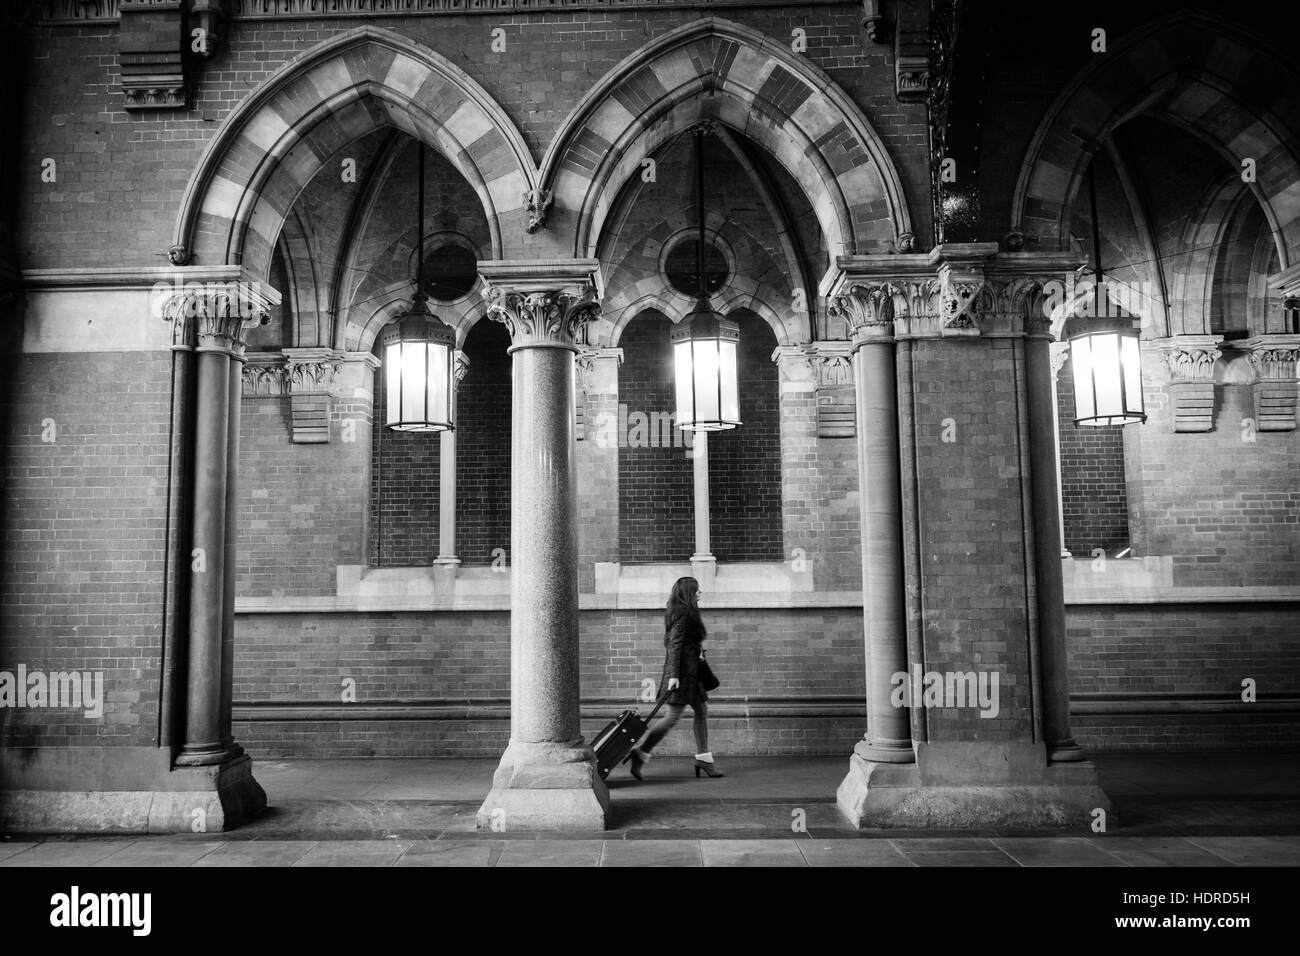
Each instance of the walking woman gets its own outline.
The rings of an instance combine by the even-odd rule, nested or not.
[[[698,751],[695,755],[695,774],[698,779],[702,772],[711,777],[725,776],[715,766],[708,744],[707,719],[707,695],[698,680],[699,661],[706,632],[698,607],[699,585],[693,577],[681,577],[673,585],[666,607],[664,643],[666,650],[662,679],[671,694],[666,703],[666,714],[654,723],[639,746],[631,751],[629,757],[631,773],[638,781],[643,779],[641,772],[653,749],[681,718],[687,705],[691,706],[693,714],[693,730]]]

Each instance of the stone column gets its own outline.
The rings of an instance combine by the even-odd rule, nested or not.
[[[1063,500],[1063,477],[1061,467],[1059,401],[1059,374],[1069,356],[1069,343],[1053,341],[1049,344],[1051,367],[1052,404],[1053,426],[1055,441],[1055,452],[1054,456],[1057,478],[1057,506],[1059,521],[1060,547],[1060,555],[1062,559],[1072,558],[1072,554],[1066,546]]]
[[[1089,826],[1097,809],[1111,810],[1091,763],[1062,761],[1069,750],[1060,551],[1047,338],[1032,310],[1042,307],[1042,277],[1068,275],[1074,265],[1061,256],[1001,252],[991,243],[936,247],[928,256],[854,256],[837,259],[841,275],[829,290],[858,344],[859,434],[876,434],[863,448],[864,496],[865,603],[869,620],[869,735],[857,745],[836,800],[855,826],[935,828]],[[906,683],[889,684],[876,669],[898,659],[897,645],[872,629],[876,620],[906,622]],[[905,734],[911,738],[914,763],[884,761],[901,735],[878,698],[887,689],[912,713]],[[892,397],[900,435],[892,444],[874,418],[885,418]],[[886,532],[892,508],[903,528],[900,548]],[[904,512],[881,487],[882,478],[903,492]],[[882,357],[891,334],[899,345],[893,366]],[[898,464],[882,477],[878,469],[893,453]]]
[[[1022,306],[1029,312],[1024,326],[1025,402],[1028,430],[1035,572],[1040,657],[1043,735],[1049,762],[1083,761],[1086,756],[1070,734],[1063,576],[1061,560],[1062,541],[1061,487],[1059,477],[1058,413],[1055,384],[1057,366],[1051,350],[1052,340],[1043,299],[1033,291],[1032,280],[1023,281],[1019,292],[1007,305]]]
[[[190,595],[190,623],[188,635],[188,684],[184,742],[177,764],[195,766],[221,763],[236,756],[221,731],[221,700],[227,551],[226,547],[228,495],[232,365],[231,356],[236,342],[243,338],[242,319],[239,315],[203,313],[197,317],[197,360],[195,477],[192,488],[192,533]]]
[[[618,348],[585,346],[577,360],[579,394],[583,402],[584,412],[578,450],[578,483],[582,491],[579,500],[579,582],[581,592],[617,592],[620,571],[619,538],[619,457],[620,453],[618,369],[623,360],[623,350]]]
[[[695,431],[691,453],[693,465],[693,489],[695,550],[690,559],[693,575],[699,583],[702,590],[707,592],[714,587],[716,580],[716,557],[711,553],[710,532],[709,474],[708,455],[708,431]]]
[[[906,625],[904,594],[897,390],[893,332],[894,286],[873,276],[850,282],[833,294],[830,310],[845,319],[853,350],[862,552],[862,580],[866,650],[867,734],[855,745],[849,771],[836,796],[841,809],[852,818],[860,817],[874,764],[908,764],[914,761],[908,707],[899,705],[894,693],[896,674],[907,674]]]
[[[608,792],[596,769],[594,754],[580,734],[580,715],[574,405],[575,359],[587,325],[599,315],[599,274],[596,260],[548,260],[528,262],[481,262],[489,318],[503,323],[511,336],[513,360],[511,590],[511,739],[494,776],[492,789],[478,813],[479,828],[498,830],[603,830],[608,810]]]
[[[185,647],[186,675],[182,745],[174,761],[178,771],[198,773],[197,781],[177,788],[177,799],[154,801],[158,829],[171,829],[186,812],[185,789],[213,790],[202,804],[204,827],[225,829],[265,808],[265,793],[251,775],[251,763],[234,740],[231,728],[236,557],[235,539],[240,410],[245,339],[248,329],[267,320],[267,307],[279,294],[242,278],[237,281],[189,285],[166,312],[194,322],[195,374],[193,477],[189,485],[192,514],[190,547],[189,616]]]
[[[440,465],[439,470],[440,488],[439,511],[439,553],[434,562],[436,566],[451,569],[459,566],[461,562],[457,555],[455,515],[456,509],[456,430],[440,432]],[[453,371],[454,380],[452,397],[454,422],[454,409],[459,386],[467,373],[470,362],[464,352],[458,349],[454,352]]]

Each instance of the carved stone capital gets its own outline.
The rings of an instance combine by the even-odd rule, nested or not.
[[[1215,363],[1222,353],[1218,346],[1223,340],[1222,336],[1202,335],[1177,335],[1172,337],[1153,341],[1150,346],[1158,352],[1162,364],[1168,373],[1172,415],[1172,427],[1174,432],[1205,432],[1213,429],[1215,412],[1214,369]]]
[[[1300,334],[1266,334],[1235,342],[1237,347],[1246,351],[1246,357],[1259,378],[1253,387],[1257,428],[1261,431],[1291,431],[1297,428],[1297,404],[1300,399],[1300,387],[1297,383],[1300,359]]]
[[[325,348],[285,348],[287,388],[292,393],[326,393],[330,391],[342,364],[342,354],[336,350]]]
[[[894,297],[898,290],[889,280],[850,283],[844,289],[828,297],[828,312],[830,316],[844,319],[851,339],[855,345],[892,340],[895,311]]]
[[[816,342],[804,347],[814,380],[819,389],[844,386],[852,387],[854,383],[851,344],[842,342]]]
[[[594,387],[600,387],[607,371],[613,375],[613,383],[616,388],[617,368],[623,363],[624,353],[622,348],[584,347],[576,355],[576,373],[577,387],[585,393]],[[612,363],[608,369],[602,369],[602,363]]]
[[[1153,340],[1152,347],[1156,349],[1173,385],[1200,383],[1213,383],[1215,363],[1222,353],[1219,347],[1223,340],[1223,336],[1205,335],[1178,335],[1169,338]]]
[[[173,348],[224,352],[237,359],[242,359],[248,331],[255,327],[269,323],[269,306],[278,299],[278,294],[273,298],[257,284],[241,280],[194,282],[168,290],[161,304],[161,314],[173,327]]]
[[[598,264],[593,260],[566,260],[526,262],[486,262],[480,264],[488,317],[505,325],[512,341],[512,349],[539,347],[558,347],[577,352],[586,341],[586,328],[600,316]]]
[[[850,438],[856,435],[856,387],[852,356],[855,346],[847,342],[818,341],[805,346],[808,360],[816,387],[817,406],[817,433],[819,438]]]
[[[1238,349],[1245,351],[1247,360],[1255,371],[1260,381],[1295,381],[1297,377],[1297,363],[1300,359],[1300,335],[1282,334],[1268,334],[1238,341],[1234,343]]]

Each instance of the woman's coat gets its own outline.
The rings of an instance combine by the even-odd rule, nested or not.
[[[703,636],[699,626],[683,615],[666,635],[665,640],[666,652],[661,687],[666,687],[668,680],[674,677],[679,679],[680,685],[668,698],[667,703],[675,705],[693,704],[707,700],[707,695],[698,683],[698,664]]]

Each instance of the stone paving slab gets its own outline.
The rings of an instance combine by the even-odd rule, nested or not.
[[[134,841],[89,837],[7,845],[13,851],[0,866],[132,867],[137,866],[274,866],[585,867],[676,866],[853,867],[1111,867],[1300,866],[1300,837],[1110,838],[886,838],[851,840],[824,840],[809,836],[751,839],[602,839],[599,834],[531,834],[524,838],[384,840],[223,840],[220,835],[147,837]]]

